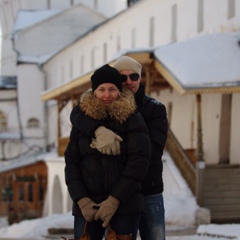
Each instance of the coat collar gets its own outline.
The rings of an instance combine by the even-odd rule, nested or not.
[[[108,106],[107,106],[96,98],[93,94],[92,89],[90,89],[85,92],[81,95],[80,100],[79,106],[82,111],[87,115],[92,118],[98,120],[103,120],[109,117],[118,121],[121,123],[125,122],[131,114],[132,115],[136,110],[136,106],[134,97],[133,93],[129,90],[125,88],[123,88],[121,95],[118,99]]]
[[[139,88],[135,95],[135,100],[139,111],[141,109],[143,102],[143,101],[145,94],[145,88],[142,83],[140,83]]]

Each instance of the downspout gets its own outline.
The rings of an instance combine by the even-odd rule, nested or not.
[[[45,123],[43,130],[44,128],[44,134],[45,144],[45,148],[47,151],[48,147],[49,131],[48,126],[48,112],[47,103],[45,100],[43,104],[44,112],[44,125]],[[44,77],[44,90],[48,89],[47,88],[47,75],[42,66],[43,65],[38,65],[39,69],[42,73]]]
[[[17,115],[19,127],[20,136],[20,140],[23,141],[24,138],[23,133],[23,129],[21,121],[20,113],[19,98],[18,83],[18,78],[17,81],[17,92],[16,90],[17,94],[16,102],[17,104]],[[12,44],[13,49],[17,56],[16,59],[16,66],[18,63],[18,58],[20,54],[15,47],[14,41],[14,37],[13,34],[11,38]]]

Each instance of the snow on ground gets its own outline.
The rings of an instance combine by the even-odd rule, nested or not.
[[[164,169],[163,176],[165,185],[164,194],[165,213],[166,223],[166,229],[176,230],[194,227],[196,223],[195,213],[199,208],[194,197],[172,161],[166,153],[163,158],[164,164]],[[66,214],[54,214],[50,216],[32,220],[25,220],[19,223],[8,226],[7,219],[5,218],[0,218],[0,239],[5,238],[17,238],[40,239],[44,239],[44,236],[48,235],[48,228],[73,228],[73,217],[70,212]],[[215,239],[219,240],[234,239],[240,240],[240,224],[226,224],[222,225],[212,224],[202,225],[197,227],[196,235],[192,236],[176,237],[167,237],[167,240],[202,240]]]
[[[44,236],[48,235],[48,229],[51,228],[73,228],[73,219],[72,215],[70,213],[66,214],[54,214],[50,216],[42,218],[31,220],[26,220],[19,222],[21,223],[11,225],[11,226],[0,228],[0,240],[2,238],[1,237],[10,238],[18,238],[39,239],[44,239],[43,235]],[[4,220],[1,221],[4,222]]]
[[[240,239],[240,224],[210,224],[208,225],[200,225],[197,230],[197,233],[202,234],[217,236],[222,236],[230,238],[233,238]]]
[[[73,217],[69,212],[68,214],[56,214],[46,217],[40,219],[30,220],[25,220],[17,224],[14,224],[10,226],[7,226],[6,218],[1,218],[0,221],[1,226],[0,231],[0,238],[14,238],[41,239],[46,239],[43,237],[48,235],[48,228],[73,228]],[[198,240],[202,239],[206,240],[215,239],[219,240],[236,239],[240,240],[240,224],[226,224],[222,225],[212,224],[207,225],[200,225],[197,229],[197,233],[191,236],[177,237],[176,236],[167,238],[167,240],[176,240],[180,239],[189,240]]]

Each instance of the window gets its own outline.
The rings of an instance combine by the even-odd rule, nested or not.
[[[152,47],[154,46],[154,29],[155,21],[154,17],[151,17],[150,20],[149,26],[150,24],[149,29],[149,46]]]
[[[0,111],[0,132],[8,131],[7,130],[7,119],[5,115],[4,116],[3,112]]]
[[[107,45],[108,44],[104,43],[103,48],[103,62],[107,62]]]
[[[2,201],[5,202],[9,202],[13,201],[13,196],[12,181],[11,177],[3,177],[2,180]]]
[[[28,202],[33,202],[33,184],[31,183],[29,183],[28,188]]]
[[[39,200],[40,202],[44,201],[44,194],[46,190],[46,180],[45,178],[40,176],[39,179]]]
[[[235,0],[228,0],[228,19],[230,19],[234,17],[235,15]]]
[[[121,39],[119,35],[117,38],[117,51],[120,51],[121,49]]]
[[[51,1],[49,0],[47,0],[47,8],[50,9],[51,9]]]
[[[82,54],[80,61],[80,73],[81,75],[84,71],[84,57]]]
[[[171,31],[172,29],[171,34],[171,38],[172,42],[175,42],[177,39],[177,6],[175,3],[172,7],[171,12],[171,16],[172,26]]]
[[[61,68],[61,82],[64,83],[65,77],[65,68],[63,65]]]
[[[71,79],[73,76],[73,60],[70,60],[69,73],[69,78]]]
[[[132,48],[135,48],[136,38],[136,28],[133,28],[132,31]]]
[[[13,200],[13,181],[12,176],[9,176],[8,179],[9,182],[8,185],[9,183],[8,188],[8,201],[12,202]]]
[[[39,126],[39,120],[35,118],[30,118],[28,121],[28,125],[27,123],[28,128],[38,128]]]
[[[94,3],[94,8],[97,9],[98,9],[98,0],[95,0]]]
[[[91,52],[91,67],[94,68],[95,66],[95,48],[93,48]]]
[[[24,186],[22,183],[20,186],[19,184],[18,195],[18,201],[24,201]]]
[[[43,185],[40,185],[39,188],[39,201],[43,201],[44,199],[44,190]]]
[[[128,0],[127,3],[128,7],[129,7],[138,2],[140,0]]]
[[[204,2],[203,1],[205,0],[198,0],[198,16],[197,23],[198,23],[197,27],[197,31],[199,32],[203,31],[204,24],[203,11],[204,6]]]
[[[5,196],[7,196],[6,189],[6,177],[2,177],[1,182],[2,180],[2,190],[1,188],[2,194],[2,201],[5,201],[3,202],[7,201],[7,197]]]

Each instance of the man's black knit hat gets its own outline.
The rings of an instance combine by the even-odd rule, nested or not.
[[[120,91],[122,91],[122,81],[121,76],[117,69],[114,68],[106,64],[95,71],[93,75],[91,77],[92,87],[92,91],[94,92],[98,86],[104,83],[111,83],[115,85],[119,90]]]

